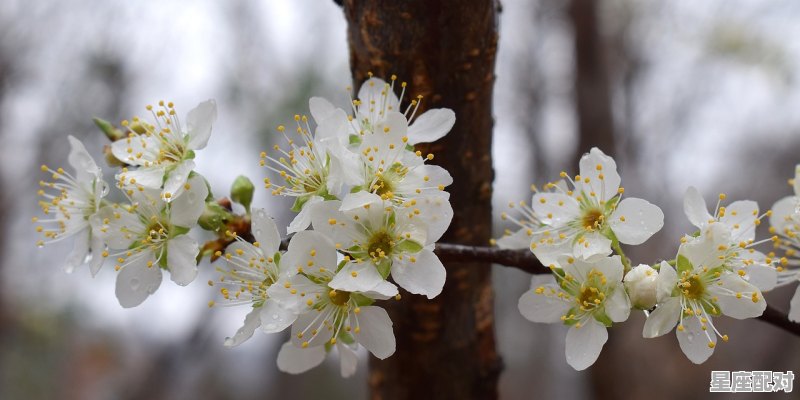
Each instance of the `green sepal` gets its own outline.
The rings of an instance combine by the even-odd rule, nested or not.
[[[350,334],[346,332],[341,332],[338,338],[340,341],[346,344],[351,345],[355,343],[355,341],[354,337]]]
[[[601,312],[600,310],[594,312],[593,316],[595,320],[596,320],[602,324],[607,328],[612,326],[613,325],[613,321],[608,316],[603,309]]]
[[[290,209],[290,210],[294,212],[298,212],[302,211],[303,206],[309,201],[310,197],[311,196],[304,196],[300,197],[297,197],[294,202]]]
[[[573,307],[569,309],[565,315],[568,317],[571,315],[577,315],[581,312],[580,311],[577,307]],[[563,320],[564,325],[571,326],[575,325],[578,321],[578,320],[570,318],[567,318]]]
[[[196,153],[193,150],[189,149],[184,154],[184,160],[194,159],[196,157]]]
[[[273,255],[273,259],[274,263],[276,266],[279,265],[281,257],[281,253],[278,251]]]
[[[368,306],[373,304],[376,301],[362,294],[354,292],[350,294],[350,298],[355,301],[356,304],[360,307]]]
[[[693,269],[693,267],[690,261],[684,256],[679,254],[677,257],[677,269],[678,275],[680,275],[685,272],[690,273]]]
[[[94,117],[93,120],[94,124],[107,136],[109,140],[113,142],[125,138],[125,133],[115,127],[109,122],[99,118]]]
[[[423,245],[414,241],[410,240],[404,240],[395,247],[400,251],[406,253],[410,253],[414,254],[419,252],[423,249]]]
[[[205,230],[217,232],[223,227],[226,222],[230,220],[232,216],[230,212],[216,202],[212,201],[206,203],[205,209],[198,220],[198,224]]]
[[[349,144],[352,145],[360,145],[362,141],[361,137],[358,135],[353,134],[349,135]]]
[[[339,271],[346,265],[347,261],[343,260],[342,261],[338,263],[336,271],[337,272]]]
[[[376,265],[377,269],[381,276],[385,279],[387,279],[391,271],[391,268],[392,262],[388,260],[384,259],[383,259],[378,263]]]
[[[407,151],[409,151],[414,152],[415,150],[414,146],[409,144],[408,145],[407,143],[405,147]]]
[[[170,231],[170,237],[173,238],[180,235],[187,234],[190,230],[190,228],[178,226],[176,225],[172,225]]]

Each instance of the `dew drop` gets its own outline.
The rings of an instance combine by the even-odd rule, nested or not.
[[[254,231],[254,235],[259,236],[263,233],[262,232],[260,229],[258,229]]]
[[[263,210],[259,210],[257,213],[257,216],[261,218],[267,217],[266,216],[266,215],[264,211]]]
[[[135,291],[139,289],[140,287],[140,280],[137,278],[132,278],[129,283],[130,284],[130,288]]]
[[[280,318],[278,314],[273,314],[272,317],[273,320],[278,320]]]
[[[276,329],[276,325],[274,323],[270,323],[266,325],[266,329],[271,330],[272,330]]]

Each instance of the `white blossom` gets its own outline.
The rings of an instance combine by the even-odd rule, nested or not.
[[[793,186],[794,195],[785,197],[779,200],[773,205],[769,219],[770,223],[770,232],[776,235],[774,244],[777,249],[783,251],[785,255],[780,258],[780,263],[777,267],[778,274],[777,283],[780,287],[800,280],[800,260],[798,256],[800,249],[800,203],[800,164],[795,167],[795,177],[788,182]],[[789,320],[800,323],[800,286],[798,286],[790,302]]]
[[[125,170],[117,176],[120,188],[137,188],[160,189],[162,199],[169,202],[178,197],[184,191],[184,185],[195,166],[194,160],[194,151],[202,149],[207,145],[213,124],[218,116],[215,100],[208,100],[198,105],[187,114],[185,126],[180,121],[172,103],[159,102],[157,109],[148,104],[147,109],[153,114],[154,124],[149,123],[137,117],[130,121],[123,121],[122,125],[128,129],[128,136],[113,143],[111,147],[113,155],[120,161],[139,168],[132,170]]]
[[[657,308],[649,315],[643,330],[643,336],[647,338],[657,337],[665,334],[677,325],[676,334],[681,348],[690,361],[697,364],[702,363],[710,357],[717,343],[717,336],[726,342],[729,336],[721,334],[713,324],[712,318],[723,314],[736,319],[754,318],[760,316],[767,306],[759,289],[746,281],[736,273],[730,272],[723,267],[724,259],[720,259],[719,245],[725,242],[728,231],[722,224],[711,224],[709,228],[710,234],[686,240],[680,247],[676,261],[677,270],[667,263],[662,261],[657,280],[658,302]]]
[[[518,303],[518,307],[523,316],[532,322],[549,323],[562,322],[570,327],[567,334],[565,351],[568,364],[577,370],[582,370],[592,365],[597,359],[608,336],[606,328],[617,322],[624,322],[629,316],[631,305],[622,282],[624,269],[619,256],[598,258],[592,264],[574,258],[562,259],[559,263],[564,269],[554,268],[554,275],[545,277],[533,275],[531,289],[523,294]]]
[[[199,249],[197,242],[186,234],[196,223],[205,208],[205,199],[209,192],[201,175],[193,175],[182,186],[182,193],[167,204],[159,195],[158,190],[140,188],[132,192],[133,204],[105,206],[91,219],[93,229],[109,247],[118,251],[109,257],[116,259],[115,269],[119,271],[116,283],[116,295],[121,305],[126,308],[137,306],[158,289],[162,279],[162,269],[168,270],[173,281],[182,286],[189,284],[197,275],[196,259]]]
[[[657,302],[657,292],[656,288],[657,284],[658,271],[648,265],[640,264],[625,274],[623,281],[633,307],[644,310],[648,310],[654,307]]]
[[[75,237],[74,248],[66,259],[64,270],[69,273],[82,264],[88,262],[92,276],[98,272],[103,262],[101,255],[105,248],[103,241],[92,230],[89,220],[100,209],[103,197],[108,193],[108,185],[102,180],[102,172],[81,142],[72,136],[68,136],[71,149],[67,160],[75,171],[74,176],[61,168],[53,170],[43,164],[41,171],[51,174],[52,181],[39,181],[40,188],[38,195],[44,198],[38,202],[45,215],[44,218],[33,217],[33,222],[41,224],[35,229],[44,235],[44,239],[36,243],[41,246],[71,237]]]
[[[635,245],[642,243],[663,227],[663,213],[660,208],[644,200],[636,198],[621,198],[623,191],[620,187],[620,177],[616,170],[616,162],[597,148],[593,148],[580,159],[580,173],[573,181],[564,172],[560,175],[572,184],[574,190],[560,190],[538,193],[534,196],[532,207],[537,218],[545,226],[535,232],[531,250],[544,265],[554,264],[558,258],[566,254],[588,261],[611,254],[613,242]]]

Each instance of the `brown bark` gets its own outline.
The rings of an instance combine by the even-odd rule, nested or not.
[[[434,162],[449,170],[455,181],[449,188],[455,215],[450,229],[442,240],[460,244],[487,244],[491,234],[491,200],[493,173],[491,159],[492,116],[491,107],[497,37],[498,4],[491,0],[448,1],[414,0],[395,2],[345,0],[344,9],[348,21],[352,71],[356,83],[363,82],[369,70],[380,78],[395,74],[408,82],[413,95],[422,94],[424,108],[448,107],[456,112],[457,121],[449,136],[421,150],[436,154]],[[477,263],[447,263],[447,280],[443,292],[432,301],[420,296],[407,295],[389,307],[397,340],[397,352],[385,361],[372,360],[369,382],[373,399],[407,399],[496,398],[500,362],[495,346],[492,290],[488,265]]]
[[[575,85],[574,90],[579,136],[578,146],[576,156],[578,158],[592,147],[598,147],[609,155],[615,155],[614,138],[614,127],[611,103],[611,96],[604,49],[597,12],[599,1],[593,0],[571,0],[568,12],[570,21],[573,27],[574,36],[575,66]]]

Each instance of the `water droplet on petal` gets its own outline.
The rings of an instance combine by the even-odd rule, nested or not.
[[[129,283],[130,284],[130,288],[135,291],[139,289],[140,285],[140,280],[137,278],[132,278]]]
[[[264,211],[263,210],[259,210],[257,213],[257,216],[262,218],[266,217],[266,215]]]
[[[260,236],[262,232],[260,229],[258,229],[254,231],[254,233],[256,236]]]
[[[276,329],[276,325],[274,323],[270,323],[266,325],[266,327],[268,330],[272,330]]]
[[[272,317],[273,320],[278,320],[280,318],[278,314],[273,314]]]

